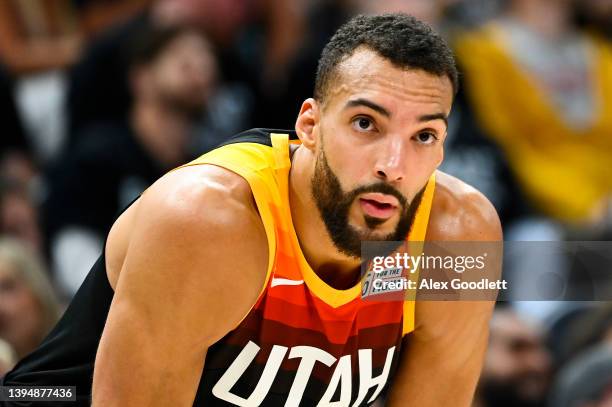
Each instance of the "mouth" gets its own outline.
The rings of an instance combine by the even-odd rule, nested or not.
[[[399,205],[399,201],[393,196],[380,193],[369,193],[361,196],[359,200],[360,205],[365,214],[371,217],[382,219],[388,219],[394,215],[398,209]]]

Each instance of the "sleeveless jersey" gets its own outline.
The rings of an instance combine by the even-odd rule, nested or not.
[[[269,260],[265,283],[256,302],[237,327],[208,349],[204,367],[194,404],[206,406],[354,406],[369,405],[385,391],[397,367],[403,337],[414,329],[414,301],[367,301],[362,298],[360,283],[346,290],[338,290],[328,285],[310,268],[301,250],[292,222],[288,198],[288,179],[290,167],[289,143],[297,142],[295,132],[260,129],[243,133],[187,165],[217,165],[238,174],[249,183],[267,235]],[[77,400],[84,405],[89,402],[95,354],[112,296],[102,258],[92,270],[62,319],[38,349],[19,363],[4,379],[4,385],[77,385]],[[417,241],[424,241],[436,181],[432,175],[427,185],[407,239]]]

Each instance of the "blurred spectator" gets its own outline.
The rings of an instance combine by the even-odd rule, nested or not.
[[[606,212],[612,192],[612,167],[608,164],[612,157],[612,52],[607,43],[577,30],[572,23],[572,4],[570,0],[508,0],[503,16],[474,32],[460,36],[456,42],[457,55],[464,73],[465,90],[478,122],[488,136],[502,148],[523,194],[512,201],[526,206],[525,213],[533,215],[504,226],[505,239],[520,241],[558,241],[573,235],[580,240],[598,238],[604,233],[608,216]],[[514,256],[506,263],[505,272],[515,280],[530,285],[542,279],[542,275],[552,270],[569,281],[571,267],[566,258],[542,255],[536,259],[523,255]],[[558,311],[560,303],[536,301],[516,303],[516,308],[543,321]],[[526,290],[519,283],[510,294],[511,298],[519,297]],[[536,261],[541,267],[527,267]]]
[[[65,140],[66,115],[64,99],[67,87],[64,73],[79,57],[83,43],[92,32],[129,15],[144,7],[147,0],[38,0],[34,1],[12,0],[2,0],[0,4],[0,58],[16,79],[15,94],[22,117],[32,143],[32,150],[39,164],[43,165],[56,157]],[[118,13],[126,13],[124,17]]]
[[[546,399],[551,377],[551,370],[552,366],[550,356],[544,345],[543,333],[536,327],[519,318],[519,316],[509,309],[499,309],[494,312],[490,325],[490,336],[488,349],[481,377],[477,391],[477,405],[485,407],[532,407],[545,406]]]
[[[19,240],[26,245],[38,255],[41,255],[44,251],[42,233],[39,226],[39,222],[38,209],[28,188],[23,184],[15,180],[0,178],[0,234],[12,237]]]
[[[579,355],[560,371],[553,387],[550,407],[612,407],[612,346],[607,344],[602,346],[592,348]]]
[[[60,286],[69,296],[75,292],[88,270],[100,253],[105,235],[118,213],[154,181],[170,169],[190,159],[188,152],[194,124],[215,87],[216,75],[216,63],[208,43],[198,30],[184,26],[175,27],[143,29],[135,38],[130,53],[131,66],[129,76],[133,100],[128,119],[101,122],[86,129],[75,146],[49,175],[49,196],[45,204],[45,216],[54,268]]]
[[[15,353],[10,345],[4,340],[0,339],[0,379],[14,366],[17,360]]]
[[[60,311],[59,305],[47,275],[37,256],[22,244],[15,240],[0,237],[0,338],[6,341],[13,347],[19,359],[23,357],[35,348],[58,320]]]
[[[301,5],[306,4],[298,0],[275,1],[271,0],[154,0],[148,9],[102,33],[89,44],[82,58],[71,70],[67,103],[69,118],[69,144],[73,144],[81,129],[93,122],[103,119],[123,119],[131,103],[127,76],[127,62],[122,54],[122,45],[144,27],[165,27],[183,24],[188,24],[201,28],[211,40],[220,65],[220,85],[207,112],[205,131],[219,142],[219,133],[232,134],[252,126],[253,116],[259,118],[252,106],[267,104],[262,98],[266,91],[275,91],[274,86],[279,82],[269,80],[283,76],[286,62],[293,53],[301,33],[300,27]],[[203,147],[216,145],[203,139]],[[260,86],[261,80],[267,84]]]
[[[569,0],[511,0],[503,17],[475,32],[465,35],[457,41],[457,53],[465,74],[466,91],[474,107],[477,118],[485,130],[504,150],[529,204],[539,212],[568,224],[590,227],[597,222],[601,222],[612,192],[612,168],[609,164],[612,157],[612,52],[607,43],[575,30],[571,20],[571,4]]]

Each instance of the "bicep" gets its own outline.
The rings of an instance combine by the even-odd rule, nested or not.
[[[191,405],[200,379],[207,348],[239,323],[255,301],[264,278],[267,261],[267,250],[261,250],[261,243],[265,244],[265,234],[260,221],[239,205],[235,206],[223,192],[208,190],[203,205],[189,205],[189,199],[159,198],[152,193],[140,203],[136,219],[96,358],[94,374],[94,404],[102,405]],[[246,262],[238,253],[253,253]],[[247,233],[250,239],[235,239],[241,233]]]

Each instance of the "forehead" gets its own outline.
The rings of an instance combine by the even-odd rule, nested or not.
[[[445,76],[439,76],[431,74],[419,69],[407,69],[395,66],[391,62],[370,49],[361,47],[336,67],[336,74],[328,87],[326,104],[342,104],[349,99],[363,97],[374,98],[382,103],[386,102],[391,105],[386,107],[393,109],[393,104],[397,107],[410,104],[413,109],[416,104],[425,110],[435,110],[449,115],[453,97],[453,91],[450,79]]]
[[[209,46],[205,38],[193,31],[186,31],[179,34],[174,38],[168,42],[158,55],[158,60],[166,60],[175,61],[176,55],[193,56],[198,57],[209,53]]]

